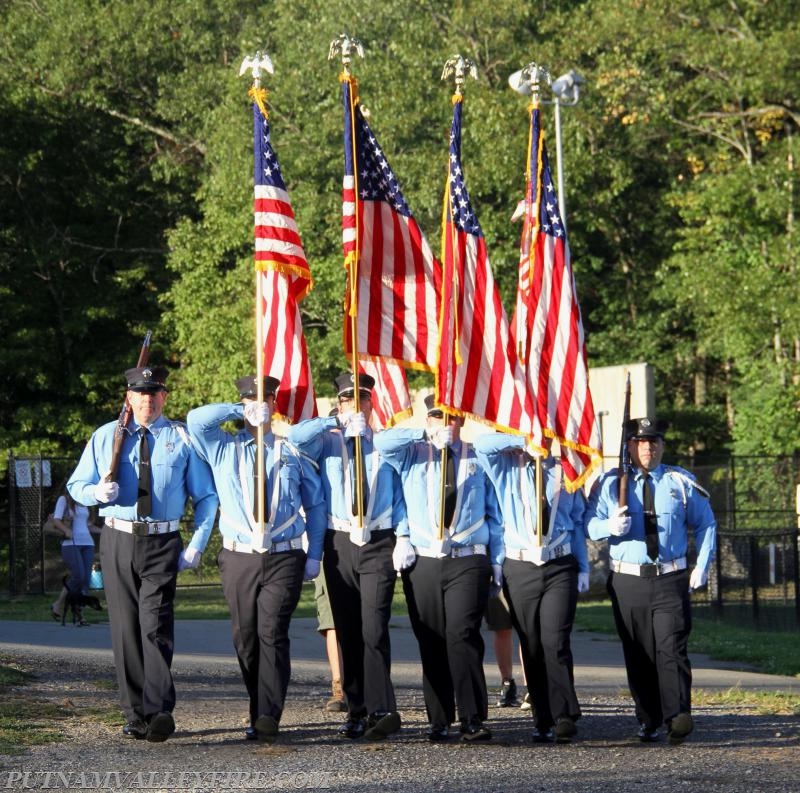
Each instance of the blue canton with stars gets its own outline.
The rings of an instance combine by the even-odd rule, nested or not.
[[[360,201],[383,201],[398,213],[407,217],[413,217],[395,176],[363,114],[360,105],[355,106],[356,141],[357,145],[358,169],[357,179],[358,197]],[[352,175],[354,170],[350,146],[345,146],[345,172]],[[345,111],[349,105],[349,99],[347,95],[348,86],[345,86]]]
[[[460,231],[482,237],[483,233],[473,210],[471,204],[464,180],[461,162],[461,132],[463,103],[459,101],[455,104],[450,136],[449,156],[450,202],[449,213],[450,219]]]
[[[254,102],[253,106],[254,120],[254,179],[256,185],[277,188],[285,191],[286,187],[282,177],[277,158],[270,144],[270,129],[268,120],[261,113],[258,107]]]
[[[542,190],[540,212],[540,226],[543,233],[559,238],[565,238],[565,231],[559,211],[556,191],[553,181],[546,146],[542,143],[542,167],[539,179],[542,185]],[[531,173],[535,174],[537,165],[536,161],[538,144],[541,134],[541,120],[539,108],[535,108],[533,112],[533,131],[531,151]]]

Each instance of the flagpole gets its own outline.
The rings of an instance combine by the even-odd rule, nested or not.
[[[262,314],[263,294],[263,279],[260,266],[256,262],[255,269],[255,336],[256,370],[256,398],[258,403],[264,403],[264,368],[263,355],[264,347]],[[239,75],[241,76],[249,70],[253,78],[252,87],[248,93],[263,115],[268,118],[266,106],[267,91],[261,87],[261,78],[263,70],[273,74],[272,62],[267,54],[258,50],[254,56],[246,56],[241,65]],[[256,489],[254,504],[256,508],[254,517],[257,525],[257,533],[263,536],[265,531],[265,498],[264,478],[265,472],[264,449],[264,425],[257,425],[255,469],[254,481]]]
[[[463,91],[468,75],[477,80],[477,70],[475,62],[458,54],[445,61],[441,78],[443,80],[454,77],[454,92],[451,100],[452,104],[463,103]],[[454,256],[457,247],[455,239],[454,224],[450,224],[454,229],[448,229],[447,216],[454,217],[450,187],[449,165],[446,179],[443,218],[443,226],[442,261],[445,262],[448,231],[452,236],[449,243]],[[445,503],[447,456],[447,449],[443,447],[440,453],[440,501],[438,535],[438,540],[443,540],[445,531]],[[458,345],[458,332],[452,334],[455,341],[455,354],[453,358],[453,365],[461,363]],[[452,307],[456,327],[458,322],[458,301],[456,300]],[[444,427],[449,425],[450,412],[443,406]],[[442,286],[442,310],[444,310],[444,296],[445,286],[443,273]]]
[[[351,160],[353,164],[353,184],[355,231],[355,251],[345,257],[345,267],[348,273],[348,291],[350,299],[347,309],[350,322],[351,344],[351,365],[354,389],[354,412],[361,412],[359,380],[358,353],[358,269],[360,260],[359,207],[357,148],[355,122],[357,82],[350,71],[351,57],[353,51],[363,58],[363,47],[360,40],[343,33],[331,42],[328,57],[329,61],[340,53],[342,64],[342,71],[339,80],[348,85],[349,115],[350,122]],[[357,526],[360,530],[364,526],[363,458],[361,436],[356,435],[354,439],[355,491]]]

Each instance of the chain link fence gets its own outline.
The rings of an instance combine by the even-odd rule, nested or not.
[[[793,630],[800,627],[800,565],[796,492],[800,476],[799,457],[729,457],[702,460],[681,458],[666,459],[691,471],[709,493],[718,524],[717,552],[707,587],[692,595],[698,614],[707,613],[718,618],[748,621],[773,630]],[[0,546],[0,577],[0,586],[14,595],[58,591],[64,571],[58,538],[44,535],[42,528],[77,461],[70,458],[10,457],[8,466],[6,515],[0,514],[0,533],[6,534]],[[216,560],[221,542],[219,532],[214,531],[198,570],[180,573],[179,586],[219,582]],[[607,556],[600,545],[595,557],[595,580],[603,578],[607,568]],[[181,522],[186,543],[192,534],[191,512]]]

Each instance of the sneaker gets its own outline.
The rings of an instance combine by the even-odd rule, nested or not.
[[[323,708],[328,712],[347,712],[347,706],[340,680],[337,679],[332,681],[332,695]]]
[[[519,705],[519,701],[517,697],[517,687],[513,677],[512,679],[504,680],[501,687],[496,705],[498,707],[516,707]]]
[[[532,710],[532,704],[530,694],[529,692],[526,692],[524,699],[520,705],[520,709],[524,711],[528,711]]]
[[[693,720],[690,714],[685,712],[679,714],[668,723],[668,738],[670,745],[680,745],[693,730]]]

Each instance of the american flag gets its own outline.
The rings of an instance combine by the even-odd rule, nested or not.
[[[266,91],[255,89],[253,115],[254,120],[255,240],[255,256],[257,277],[261,279],[262,303],[257,308],[262,327],[264,373],[280,379],[275,412],[291,423],[317,415],[309,361],[298,305],[312,287],[312,280],[286,187],[282,177],[277,158],[271,146],[269,121],[265,105]]]
[[[513,328],[517,351],[525,370],[527,387],[534,403],[538,425],[559,441],[563,468],[568,489],[577,489],[602,462],[601,439],[589,386],[584,334],[565,228],[560,215],[542,131],[539,107],[535,102],[531,110],[530,144],[524,222],[521,244],[518,290]]]
[[[412,406],[405,369],[396,363],[382,360],[371,360],[361,359],[359,363],[359,371],[369,375],[375,380],[372,401],[372,426],[374,430],[386,429],[412,415]]]
[[[449,150],[449,176],[446,188],[440,327],[441,339],[436,378],[437,403],[457,413],[484,420],[499,428],[532,434],[531,404],[526,405],[522,374],[512,347],[508,322],[493,276],[482,231],[468,195],[461,162],[462,98],[455,98]]]
[[[347,306],[349,315],[357,314],[357,354],[400,363],[404,366],[433,371],[436,362],[437,326],[437,287],[440,268],[400,189],[398,181],[366,120],[357,95],[357,85],[353,77],[343,77],[345,173],[343,187],[343,242],[346,267],[356,267],[356,304],[348,286]],[[349,318],[345,315],[345,350],[352,354],[352,333]]]

